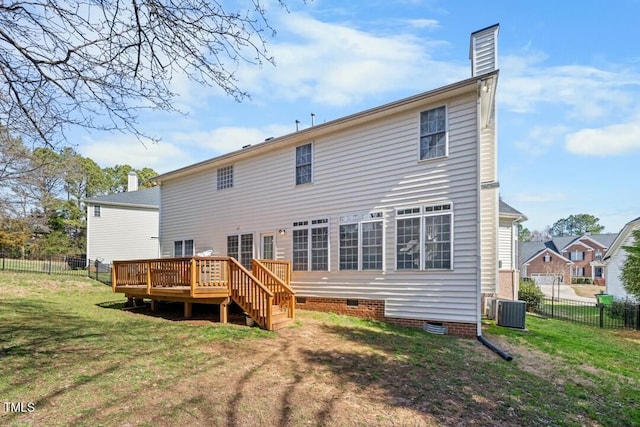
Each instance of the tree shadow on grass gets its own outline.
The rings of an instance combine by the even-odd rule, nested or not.
[[[568,398],[561,387],[531,373],[519,369],[516,363],[505,362],[477,342],[445,336],[433,336],[420,331],[386,325],[376,325],[375,329],[354,326],[324,325],[324,333],[338,335],[347,340],[371,347],[374,352],[301,349],[309,364],[328,369],[342,381],[348,382],[382,403],[416,410],[443,425],[524,425],[582,424],[590,418],[583,402]]]

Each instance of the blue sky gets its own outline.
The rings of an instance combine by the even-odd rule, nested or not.
[[[425,0],[349,2],[321,0],[309,1],[290,0],[288,13],[276,5],[270,7],[268,16],[278,35],[268,39],[268,47],[277,64],[258,68],[240,64],[237,70],[240,86],[253,97],[238,104],[215,88],[202,88],[178,76],[172,83],[179,107],[190,114],[186,117],[158,112],[141,117],[142,128],[162,138],[161,143],[143,145],[133,137],[120,134],[74,132],[72,141],[80,153],[91,158],[103,167],[127,163],[137,168],[150,167],[162,173],[294,131],[296,120],[300,120],[300,128],[309,127],[313,113],[318,124],[470,77],[468,53],[470,32],[500,23],[498,105],[500,193],[505,201],[528,216],[525,226],[535,231],[571,214],[588,213],[597,216],[608,232],[618,232],[625,223],[640,216],[640,27],[640,0],[598,1],[568,2],[459,1]]]

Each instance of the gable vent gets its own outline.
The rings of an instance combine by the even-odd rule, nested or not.
[[[497,60],[497,40],[499,28],[499,24],[497,24],[475,32],[471,34],[470,57],[472,69],[472,77],[479,76],[494,71],[498,69]]]

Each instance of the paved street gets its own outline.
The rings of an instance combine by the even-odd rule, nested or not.
[[[597,298],[593,297],[584,297],[576,295],[575,291],[570,286],[565,284],[560,284],[559,298],[564,299],[568,299],[576,301],[591,302],[595,303]],[[550,285],[539,285],[539,286],[546,296],[552,296],[552,287],[553,289],[554,297],[558,298],[558,285],[554,286]]]

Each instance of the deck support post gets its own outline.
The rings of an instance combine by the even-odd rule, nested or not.
[[[231,299],[227,298],[220,305],[220,323],[224,324],[228,323],[228,305],[230,304],[230,300]]]
[[[156,312],[158,308],[158,300],[152,299],[151,298],[151,303],[150,308],[152,312]]]
[[[192,303],[190,302],[184,302],[184,317],[187,318],[192,318]]]

